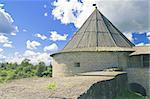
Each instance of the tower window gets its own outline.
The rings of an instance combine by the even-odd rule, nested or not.
[[[80,63],[78,62],[79,63],[74,63],[75,68],[76,67],[80,67]]]

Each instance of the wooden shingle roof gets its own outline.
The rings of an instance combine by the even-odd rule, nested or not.
[[[52,56],[59,53],[68,52],[85,51],[128,51],[132,52],[134,51],[132,47],[135,45],[127,39],[110,21],[96,8],[93,12],[84,23],[78,30],[64,48],[64,49],[58,52],[51,55]]]
[[[70,50],[86,48],[101,47],[122,47],[129,48],[135,45],[127,39],[110,21],[96,8],[93,12],[88,18],[78,31],[76,32],[72,38],[64,48],[63,50]]]

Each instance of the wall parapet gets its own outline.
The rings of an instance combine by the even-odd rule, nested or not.
[[[127,73],[123,73],[119,74],[118,73],[115,77],[114,75],[114,78],[108,80],[104,80],[93,84],[89,89],[78,97],[78,99],[116,99],[114,98],[123,92],[121,91],[123,91],[127,90],[128,86],[127,88],[128,84],[127,77]]]

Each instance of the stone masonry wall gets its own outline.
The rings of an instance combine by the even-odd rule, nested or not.
[[[87,92],[84,93],[77,98],[79,99],[115,99],[115,97],[121,93],[123,93],[121,92],[127,90],[127,74],[125,73],[120,74],[116,75],[113,79],[101,81],[93,84],[87,91]]]
[[[57,77],[70,76],[77,75],[75,74],[82,73],[92,71],[96,71],[101,70],[112,67],[119,67],[126,68],[128,65],[128,52],[72,52],[68,53],[63,53],[55,55],[53,58],[52,64],[53,68],[53,77]],[[75,66],[75,63],[80,63],[80,66],[78,67]]]
[[[126,72],[128,73],[128,83],[130,84],[131,83],[135,83],[139,84],[145,88],[146,92],[150,99],[150,68],[128,68]]]

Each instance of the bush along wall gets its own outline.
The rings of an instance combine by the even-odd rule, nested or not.
[[[36,76],[41,77],[47,77],[45,76],[51,77],[52,75],[52,66],[50,65],[51,66],[46,66],[44,62],[39,62],[39,64],[35,65],[30,64],[29,61],[31,60],[26,59],[24,60],[23,60],[21,64],[13,63],[0,63],[0,83],[2,83],[10,80],[17,79],[25,78],[30,77]]]

